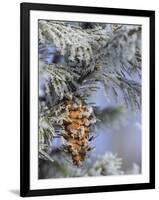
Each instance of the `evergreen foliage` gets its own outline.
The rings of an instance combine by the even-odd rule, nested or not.
[[[109,123],[123,112],[123,107],[99,108],[90,104],[89,101],[91,94],[97,92],[101,84],[104,89],[107,99],[115,99],[132,110],[140,109],[141,105],[141,26],[97,23],[71,22],[64,22],[43,20],[39,20],[39,156],[40,162],[48,162],[57,173],[52,177],[73,176],[91,176],[93,171],[98,168],[95,174],[106,175],[124,173],[120,170],[121,164],[121,160],[115,155],[106,153],[103,157],[98,158],[90,170],[88,172],[89,160],[86,155],[81,167],[76,167],[70,159],[71,155],[67,152],[65,147],[68,146],[68,139],[65,138],[68,133],[66,130],[66,123],[72,112],[80,112],[79,116],[74,117],[71,125],[76,122],[80,123],[80,129],[85,128],[91,130],[92,134],[88,134],[89,137],[83,136],[82,138],[86,140],[85,144],[88,148],[87,142],[91,143],[94,127],[101,123],[105,124]],[[80,109],[85,107],[90,110],[92,118],[87,114],[83,117],[88,123],[83,125],[81,121],[84,111]],[[54,142],[56,138],[60,138],[60,146],[54,153]],[[71,139],[79,143],[80,138],[73,135]],[[66,169],[62,169],[62,165],[68,160]],[[72,108],[68,108],[68,102],[71,102]],[[101,167],[106,161],[105,168],[101,170]],[[83,154],[78,152],[78,156]],[[72,158],[76,157],[72,154]],[[114,163],[112,168],[111,163]],[[94,119],[93,123],[90,121]]]

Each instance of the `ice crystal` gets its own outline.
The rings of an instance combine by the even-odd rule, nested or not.
[[[117,156],[117,155],[110,152],[108,152],[103,155],[98,157],[97,160],[88,171],[87,174],[87,176],[93,176],[110,175],[120,175],[125,173],[121,170],[122,164],[122,159]]]

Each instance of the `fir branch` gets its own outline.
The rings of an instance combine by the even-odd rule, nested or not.
[[[39,149],[39,157],[44,157],[44,159],[51,161],[49,162],[54,162],[54,161],[51,156],[41,149]]]
[[[86,176],[93,176],[110,175],[120,175],[124,174],[124,173],[121,168],[122,164],[122,159],[117,156],[117,154],[114,154],[110,152],[105,153],[103,156],[100,156],[98,157],[96,162],[91,166],[93,167],[90,167],[85,175]]]
[[[71,95],[72,91],[72,86],[73,88],[77,87],[76,79],[79,77],[76,73],[69,70],[67,66],[65,66],[58,64],[50,64],[52,65],[47,65],[43,66],[41,73],[42,73],[43,70],[45,74],[46,72],[49,80],[45,81],[46,94],[49,96],[53,96],[52,95],[53,90],[55,92],[54,96],[57,95],[60,100],[61,100],[66,96],[67,96]]]
[[[55,45],[61,53],[61,55],[65,55],[66,58],[69,65],[84,67],[86,71],[89,67],[92,72],[94,66],[93,63],[95,62],[94,58],[95,52],[105,44],[108,38],[108,37],[105,30],[100,26],[94,27],[96,28],[90,30],[88,29],[83,29],[79,26],[72,26],[68,23],[56,22],[52,21],[40,20],[39,23],[39,38],[41,42],[49,41],[55,44]],[[91,65],[89,64],[92,63]]]

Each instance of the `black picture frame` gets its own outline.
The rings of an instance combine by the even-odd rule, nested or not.
[[[21,109],[20,118],[21,119],[20,126],[20,196],[25,197],[31,196],[54,195],[66,194],[85,193],[107,192],[112,191],[134,190],[145,189],[151,189],[155,188],[155,11],[143,10],[120,9],[112,8],[90,7],[63,5],[36,4],[34,3],[21,3],[20,8],[21,15],[20,18],[20,22],[21,28],[20,32],[21,36],[21,60],[20,64],[21,72],[20,91],[21,95],[20,98],[21,104],[20,111]],[[150,19],[150,39],[149,37],[150,45],[150,72],[149,76],[150,80],[150,114],[149,118],[150,122],[150,142],[149,140],[150,148],[150,178],[149,183],[141,183],[131,184],[99,186],[75,187],[71,188],[45,189],[31,190],[30,187],[30,99],[30,46],[30,10],[45,11],[75,12],[80,13],[94,13],[99,14],[132,16],[147,17]]]

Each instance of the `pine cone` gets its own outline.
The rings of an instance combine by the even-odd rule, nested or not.
[[[65,102],[66,110],[68,114],[66,119],[65,120],[64,125],[65,129],[65,133],[63,137],[65,141],[65,150],[69,153],[70,153],[72,158],[73,164],[79,166],[85,159],[88,151],[92,150],[89,143],[91,130],[91,125],[96,121],[91,108],[81,101],[70,100]]]

